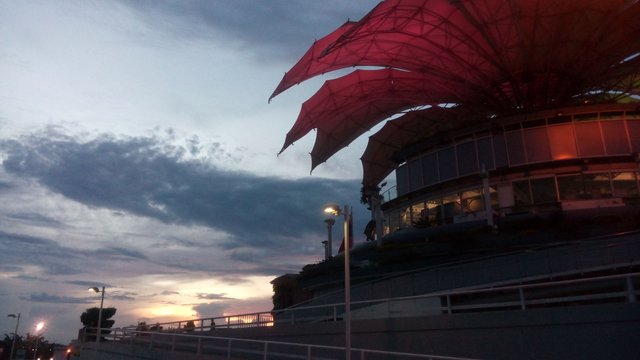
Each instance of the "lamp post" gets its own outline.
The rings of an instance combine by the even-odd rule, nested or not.
[[[14,314],[9,314],[8,317],[12,317],[17,319],[16,321],[16,325],[13,338],[11,350],[9,360],[12,360],[14,357],[16,341],[20,319],[21,313],[18,313],[17,316]]]
[[[44,329],[45,323],[41,321],[36,326],[35,331],[36,329],[35,335],[36,333],[36,339],[33,357],[33,360],[36,360],[37,358],[37,353],[39,340],[40,336],[39,332]]]
[[[323,221],[327,224],[328,235],[327,239],[325,255],[325,259],[328,260],[332,257],[332,227],[336,221],[332,218],[328,218]]]
[[[101,290],[97,287],[90,287],[89,290],[97,293],[101,293],[101,299],[98,317],[98,322],[96,332],[96,341],[97,347],[100,342],[101,332],[101,325],[103,306],[105,291],[105,285],[104,287],[103,285]]]
[[[345,360],[351,360],[351,327],[350,296],[350,241],[351,243],[349,227],[351,215],[351,210],[349,206],[345,205],[342,211],[338,205],[328,205],[324,210],[324,212],[339,216],[341,213],[344,217],[344,282],[345,304],[344,323],[345,321]]]

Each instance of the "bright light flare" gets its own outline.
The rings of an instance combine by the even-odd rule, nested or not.
[[[330,204],[325,206],[324,211],[326,213],[334,215],[340,215],[340,208],[338,205],[332,204]]]

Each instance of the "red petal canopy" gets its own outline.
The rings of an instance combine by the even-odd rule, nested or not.
[[[419,106],[454,102],[462,98],[470,99],[473,94],[461,86],[431,75],[388,69],[379,70],[357,70],[345,76],[325,82],[318,92],[303,104],[299,117],[287,136],[281,152],[294,142],[301,138],[314,128],[318,130],[315,145],[311,153],[313,169],[379,122],[400,111]]]
[[[292,86],[301,82],[312,73],[316,75],[324,73],[321,69],[329,65],[320,59],[322,53],[327,47],[333,43],[355,24],[355,22],[348,21],[333,32],[321,39],[317,40],[313,44],[298,62],[294,65],[292,69],[286,73],[283,78],[270,97],[269,101],[276,96]]]
[[[398,163],[394,159],[394,155],[400,150],[425,138],[450,129],[459,125],[465,118],[469,122],[473,121],[473,116],[460,107],[452,108],[433,107],[427,109],[409,112],[396,119],[388,121],[381,129],[369,138],[368,145],[361,158],[364,170],[363,183],[364,187],[374,187],[397,167]]]
[[[590,97],[613,101],[639,94],[640,65],[640,2],[623,0],[519,0],[388,0],[381,3],[357,23],[348,23],[314,44],[305,55],[284,77],[272,97],[295,84],[320,74],[352,66],[374,66],[390,68],[385,76],[380,70],[359,70],[347,76],[326,82],[316,95],[304,103],[297,121],[287,136],[283,149],[313,129],[319,129],[312,155],[312,166],[319,164],[373,126],[389,116],[414,106],[447,102],[457,103],[461,109],[472,108],[479,114],[503,115],[571,104]],[[374,165],[368,160],[364,163],[366,184],[383,180],[365,167]],[[391,90],[398,83],[402,83],[406,91]],[[387,165],[389,160],[379,160]]]

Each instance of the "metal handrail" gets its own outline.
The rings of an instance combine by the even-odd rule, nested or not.
[[[429,304],[429,310],[444,315],[456,312],[475,312],[491,310],[526,310],[533,306],[541,306],[598,301],[635,303],[638,293],[634,285],[640,278],[640,272],[578,279],[551,281],[540,283],[490,287],[481,289],[440,291],[428,294],[384,299],[351,302],[355,310],[367,309],[366,305],[386,304],[387,313],[389,317],[393,312],[390,305],[394,303],[427,299],[439,299],[438,304]],[[146,331],[130,327],[111,329],[111,333],[103,336],[112,341],[148,344],[149,348],[162,347],[176,351],[176,346],[187,347],[199,354],[204,350],[224,351],[230,359],[232,353],[251,352],[261,354],[266,358],[268,354],[282,358],[312,359],[311,354],[322,350],[345,351],[342,347],[222,337],[190,333],[196,331],[212,330],[209,326],[204,326],[205,321],[224,319],[225,324],[215,324],[222,328],[269,326],[276,326],[280,323],[294,323],[327,320],[326,316],[311,316],[304,318],[293,316],[293,311],[310,311],[327,308],[332,310],[331,320],[338,321],[340,313],[337,309],[345,304],[321,305],[287,309],[272,312],[292,313],[291,319],[274,319],[271,311],[156,324],[163,326],[171,326],[166,330]],[[368,355],[392,355],[396,357],[411,359],[462,360],[463,358],[362,349],[351,349],[356,354],[360,354],[360,359],[365,360]],[[306,356],[279,353],[275,353],[270,349],[277,345],[304,348]],[[596,285],[598,282],[605,286],[605,291],[593,293],[591,289],[583,290],[579,287],[588,284]],[[254,323],[234,324],[231,319],[250,319],[258,321]],[[480,297],[484,295],[491,296],[499,293],[502,299],[491,298],[490,302]],[[226,344],[222,347],[213,347],[206,342],[219,341]],[[199,327],[180,327],[190,321],[200,323]],[[261,350],[247,349],[246,344],[257,344]],[[551,291],[540,294],[534,291],[543,289]],[[552,289],[562,289],[559,293],[553,293]]]
[[[195,347],[194,352],[199,355],[204,353],[206,347],[203,341],[219,340],[226,346],[208,347],[209,350],[213,349],[226,353],[227,359],[232,359],[231,353],[259,354],[265,359],[270,355],[278,355],[278,358],[305,359],[311,360],[314,350],[332,350],[341,353],[345,351],[344,347],[286,342],[270,341],[240,338],[221,337],[202,335],[194,335],[175,333],[163,333],[125,329],[113,329],[109,336],[112,341],[133,344],[137,342],[148,343],[149,348],[160,348],[159,344],[170,345],[171,352],[175,352],[177,344],[186,344],[186,342],[178,343],[177,340],[195,340]],[[473,358],[433,355],[390,351],[355,348],[351,348],[352,354],[359,354],[360,360],[366,360],[368,355],[387,355],[395,358],[441,360],[478,360]],[[270,350],[276,345],[280,347],[285,346],[305,349],[305,356]],[[238,344],[234,349],[234,343],[241,343],[258,344],[261,350],[242,348]],[[170,337],[171,343],[164,342],[160,339],[154,339],[154,337]]]
[[[357,309],[365,309],[367,305],[387,304],[430,299],[442,299],[440,306],[432,306],[429,310],[445,314],[458,310],[474,310],[481,311],[485,309],[508,308],[513,307],[515,303],[522,309],[526,309],[528,305],[555,304],[565,302],[569,299],[576,301],[582,301],[616,299],[625,298],[624,302],[635,302],[637,298],[637,291],[634,287],[633,279],[640,277],[640,272],[576,279],[549,281],[541,283],[500,286],[493,286],[489,288],[440,291],[427,294],[371,300],[352,301],[350,305]],[[154,332],[167,333],[201,331],[207,331],[217,328],[240,328],[273,326],[283,322],[290,324],[340,320],[345,303],[334,303],[333,304],[306,306],[261,312],[160,323],[154,324],[157,328]],[[575,294],[532,299],[527,297],[532,290],[549,289],[574,285],[585,284],[616,280],[625,279],[624,284],[618,284],[625,290],[611,291],[602,293],[585,295]],[[510,300],[476,303],[472,305],[456,304],[451,304],[452,298],[459,296],[489,295],[497,293],[506,293],[515,295],[515,299]],[[145,329],[141,329],[137,326],[128,326],[120,329],[129,331],[134,330],[144,333]],[[300,313],[311,313],[324,310],[323,315],[300,316]],[[193,327],[184,327],[189,322],[200,325]],[[213,327],[204,323],[216,324]]]

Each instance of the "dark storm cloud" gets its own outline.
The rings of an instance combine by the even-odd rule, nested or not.
[[[137,10],[137,14],[151,26],[161,27],[179,36],[191,37],[198,36],[206,36],[208,29],[226,33],[228,38],[259,50],[276,49],[286,56],[299,55],[317,38],[329,33],[348,20],[359,20],[378,2],[371,0],[355,2],[337,0],[313,1],[272,0],[268,1],[242,0],[229,1],[223,0],[215,0],[163,1],[148,0],[144,1],[124,1],[123,3]],[[238,46],[236,42],[229,46]]]
[[[198,293],[197,296],[198,299],[211,300],[235,300],[234,298],[228,297],[223,293],[218,294],[216,293]]]
[[[92,287],[99,287],[103,286],[108,287],[112,287],[114,286],[110,284],[106,284],[96,281],[75,280],[71,280],[73,281],[64,281],[65,284],[76,285],[83,287],[89,288]]]
[[[223,171],[204,161],[186,160],[185,149],[168,144],[159,138],[149,137],[133,137],[117,138],[107,135],[85,142],[49,130],[28,137],[0,142],[0,150],[5,153],[4,169],[13,175],[35,179],[51,190],[86,205],[154,218],[167,223],[202,225],[222,230],[233,236],[221,246],[231,249],[249,246],[257,248],[269,248],[273,251],[306,241],[300,235],[322,231],[320,208],[328,201],[351,199],[351,204],[359,192],[360,184],[356,181],[341,181],[309,178],[296,180],[288,180],[272,177],[260,177],[246,173]],[[143,259],[144,255],[122,249],[106,249],[108,255]],[[234,257],[245,261],[257,255],[245,249],[234,253]]]
[[[43,303],[54,303],[77,304],[86,304],[94,302],[92,299],[71,297],[52,295],[42,292],[44,293],[40,293],[32,294],[27,297],[23,297],[22,299],[27,301]]]
[[[38,213],[12,213],[8,214],[5,214],[6,217],[15,220],[32,224],[32,225],[47,226],[52,226],[59,227],[63,224],[56,220]]]
[[[0,192],[3,191],[5,191],[13,189],[13,187],[10,183],[6,182],[0,181]]]
[[[176,291],[172,291],[166,290],[162,292],[161,291],[161,295],[179,295],[180,293]]]
[[[61,246],[52,240],[0,231],[0,249],[4,249],[0,253],[0,262],[7,264],[11,264],[17,268],[22,269],[21,265],[35,263],[45,268],[48,275],[68,275],[78,273],[80,270],[69,265],[68,260],[75,257],[75,251]],[[30,275],[19,274],[18,277],[23,276],[22,280],[43,281],[48,281],[44,279],[38,277],[26,278]]]
[[[112,260],[118,259],[121,260],[147,260],[146,256],[138,251],[119,247],[109,247],[100,251],[100,255],[104,258]]]
[[[48,282],[52,279],[22,273],[25,264],[36,264],[41,267],[48,276],[64,275],[75,275],[82,274],[88,263],[100,259],[114,262],[126,262],[146,260],[145,256],[136,251],[116,247],[81,250],[70,247],[63,246],[52,240],[31,236],[9,233],[0,231],[0,263],[3,263],[3,269],[15,273],[12,277],[17,279],[42,282]],[[67,283],[82,286],[103,286],[101,282],[79,281],[71,281]]]
[[[111,299],[123,301],[132,301],[137,299],[129,294],[111,294],[109,295]]]

